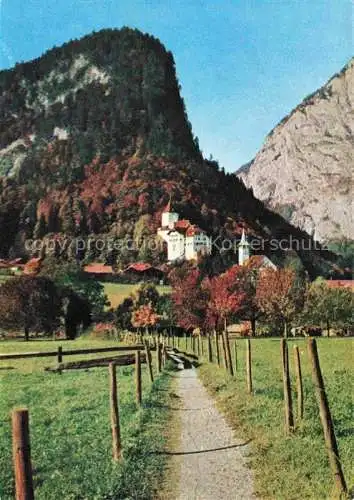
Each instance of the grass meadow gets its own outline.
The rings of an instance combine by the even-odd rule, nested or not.
[[[250,466],[254,471],[257,495],[262,499],[297,500],[309,499],[324,500],[337,498],[333,488],[333,480],[330,470],[312,382],[305,339],[289,340],[289,354],[293,388],[295,387],[293,353],[293,347],[296,343],[300,347],[304,389],[304,419],[292,437],[284,437],[283,391],[279,339],[256,339],[252,341],[252,361],[254,396],[247,395],[245,379],[245,356],[246,342],[241,338],[237,341],[238,351],[238,370],[235,377],[231,378],[223,368],[217,369],[214,364],[203,364],[199,370],[201,379],[216,398],[217,403],[235,429],[238,436],[251,440]],[[321,366],[336,432],[340,455],[348,488],[354,487],[353,433],[354,355],[352,339],[318,339],[318,347]],[[296,403],[296,397],[294,393],[294,408]]]
[[[110,307],[115,308],[122,303],[124,299],[135,293],[141,285],[140,283],[132,284],[128,284],[105,282],[101,282],[104,288],[104,291],[107,296],[110,303]],[[171,292],[171,287],[167,285],[157,285],[156,288],[160,294],[166,294]],[[0,274],[0,285],[9,279],[12,276]]]
[[[102,282],[103,287],[104,285],[104,290],[110,302],[110,307],[116,308],[120,304],[122,303],[124,299],[128,297],[137,291],[141,284],[126,284],[116,283]],[[163,285],[157,285],[156,287],[159,293],[162,294],[171,293],[171,287]]]
[[[117,464],[112,461],[108,368],[98,368],[65,372],[61,375],[42,371],[44,367],[56,365],[55,358],[29,359],[0,361],[0,500],[9,500],[14,498],[11,441],[11,410],[15,407],[28,407],[30,414],[30,428],[35,490],[36,499],[48,500],[111,499],[125,498],[144,499],[154,498],[163,473],[165,457],[157,452],[165,446],[167,424],[169,417],[167,400],[173,396],[169,386],[171,377],[164,375],[156,379],[152,387],[148,378],[146,364],[142,364],[143,398],[142,408],[138,408],[135,402],[135,390],[134,367],[117,367],[117,374],[123,453],[123,460]],[[67,349],[115,345],[111,342],[80,339],[72,342],[45,341],[17,342],[4,341],[0,343],[0,352],[54,350],[60,345]],[[63,360],[89,359],[83,355],[67,357]],[[96,354],[89,357],[100,357]]]

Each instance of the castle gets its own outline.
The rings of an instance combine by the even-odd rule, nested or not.
[[[210,255],[212,250],[212,239],[200,228],[186,219],[179,219],[179,214],[172,209],[171,205],[171,201],[169,201],[162,213],[162,217],[161,226],[158,230],[158,234],[167,244],[167,258],[169,262],[173,262],[187,260],[197,260],[199,255]],[[238,265],[244,265],[250,260],[250,244],[243,229],[240,242],[238,245]],[[264,255],[257,255],[258,265],[263,268],[271,267],[276,270],[276,266]]]
[[[167,255],[168,261],[196,260],[199,255],[210,255],[212,246],[211,238],[200,228],[186,219],[179,219],[179,214],[173,211],[171,205],[171,201],[169,201],[162,214],[161,228],[158,229],[158,234],[167,244]]]

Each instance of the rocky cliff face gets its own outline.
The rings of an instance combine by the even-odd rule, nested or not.
[[[307,98],[274,128],[269,135],[260,151],[252,162],[239,171],[238,175],[248,187],[252,187],[255,195],[293,224],[308,232],[320,241],[345,238],[354,238],[352,197],[353,193],[354,151],[354,58],[340,72],[331,78],[327,84]]]

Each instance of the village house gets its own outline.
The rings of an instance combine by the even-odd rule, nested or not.
[[[138,262],[130,264],[123,272],[123,275],[128,278],[130,282],[139,282],[148,281],[158,283],[163,283],[164,276],[165,274],[163,270],[148,263]]]
[[[101,280],[108,280],[114,276],[115,272],[112,266],[100,263],[94,262],[89,264],[88,264],[83,267],[83,271],[91,276]]]
[[[209,255],[211,252],[211,238],[199,227],[186,219],[179,219],[179,214],[173,211],[171,205],[170,201],[165,208],[162,214],[161,228],[158,229],[158,234],[167,244],[167,258],[169,262],[187,260],[197,260],[199,255]]]

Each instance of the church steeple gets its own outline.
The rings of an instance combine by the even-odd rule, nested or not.
[[[242,265],[249,259],[250,255],[250,245],[245,234],[244,228],[242,232],[241,240],[238,246],[238,259],[239,265]]]
[[[172,207],[171,194],[169,200],[162,213],[162,228],[168,228],[172,229],[179,218],[178,213],[174,212]]]
[[[163,211],[163,213],[171,213],[172,211],[171,195],[170,194],[169,200]]]

